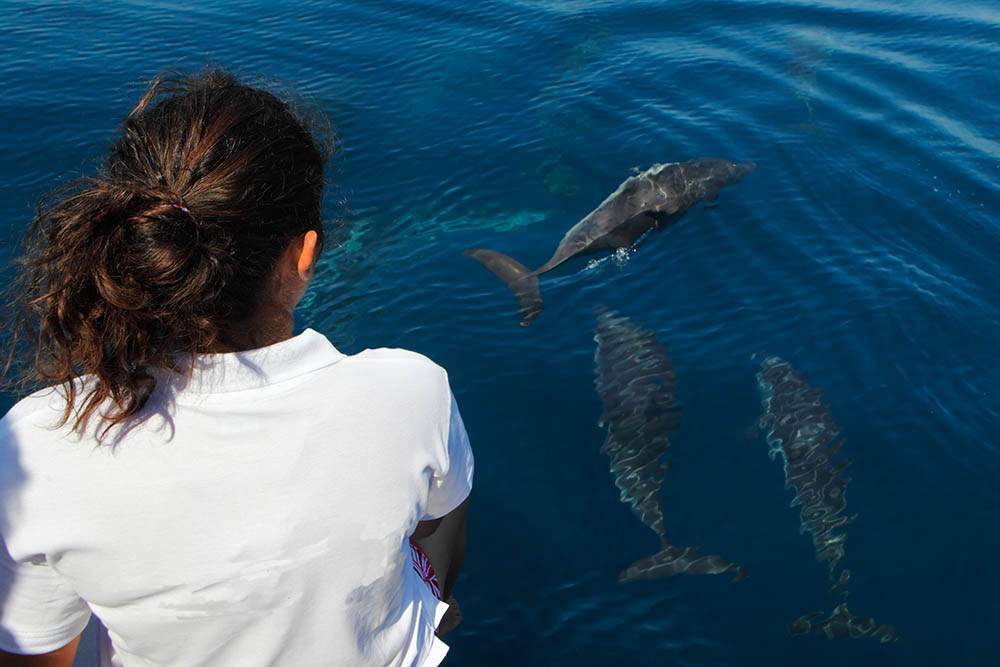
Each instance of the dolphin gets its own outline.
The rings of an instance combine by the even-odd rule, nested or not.
[[[609,425],[602,451],[611,458],[610,468],[620,492],[621,501],[630,505],[634,514],[658,536],[661,550],[653,556],[636,561],[619,575],[620,582],[678,574],[715,574],[733,572],[735,582],[746,577],[745,569],[716,555],[700,555],[697,547],[677,547],[667,539],[659,494],[670,463],[660,460],[671,446],[670,435],[678,425],[680,410],[676,400],[674,368],[653,332],[643,329],[625,317],[608,310],[599,310],[595,339],[597,343],[595,385],[604,407],[601,423]]]
[[[526,326],[539,315],[543,308],[538,282],[538,276],[577,256],[628,247],[648,232],[665,228],[680,219],[689,208],[699,201],[714,201],[723,187],[739,181],[742,176],[755,170],[754,163],[733,163],[719,158],[701,158],[681,163],[657,164],[627,179],[595,209],[582,219],[565,234],[550,259],[533,272],[507,255],[488,249],[467,249],[462,253],[481,262],[502,280],[518,298],[523,318],[520,325]]]
[[[812,533],[816,560],[827,563],[830,592],[839,591],[841,599],[829,618],[821,620],[822,611],[801,616],[788,626],[790,635],[817,633],[829,639],[870,637],[879,639],[882,643],[902,641],[893,627],[880,624],[870,617],[856,617],[847,608],[848,591],[844,588],[850,579],[850,571],[844,568],[836,578],[835,571],[845,552],[846,528],[856,517],[842,514],[846,507],[846,488],[851,479],[843,475],[850,461],[836,462],[844,442],[827,403],[823,402],[821,389],[811,387],[803,375],[780,357],[765,356],[757,377],[764,413],[758,424],[765,433],[771,459],[780,454],[784,464],[786,487],[795,490],[792,506],[801,505],[800,520],[801,531]]]
[[[763,359],[757,378],[764,411],[758,426],[765,431],[771,459],[780,455],[784,463],[786,487],[796,491],[792,506],[801,506],[800,517],[801,531],[812,533],[816,560],[827,563],[831,590],[846,584],[850,575],[846,569],[835,579],[835,570],[845,552],[846,534],[842,530],[856,518],[841,514],[846,507],[846,488],[851,479],[842,474],[851,462],[834,463],[843,445],[843,440],[836,442],[840,430],[834,421],[828,405],[822,401],[821,389],[810,386],[803,375],[780,357],[768,356]]]

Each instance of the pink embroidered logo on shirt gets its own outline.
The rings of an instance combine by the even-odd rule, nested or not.
[[[428,585],[435,596],[440,600],[441,595],[436,574],[429,559],[420,546],[411,540],[410,542],[411,550],[411,558],[414,569],[424,582]]]

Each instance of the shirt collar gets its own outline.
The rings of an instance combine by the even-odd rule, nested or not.
[[[308,328],[296,336],[269,346],[234,353],[204,354],[195,355],[194,366],[190,379],[185,376],[171,378],[175,389],[183,392],[202,393],[232,392],[263,387],[293,379],[338,362],[345,356],[334,347],[324,335]]]

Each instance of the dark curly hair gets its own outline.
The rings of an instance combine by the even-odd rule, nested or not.
[[[29,384],[60,384],[65,387],[67,405],[61,422],[81,431],[96,410],[106,425],[103,433],[140,411],[156,386],[156,370],[180,372],[195,353],[256,348],[251,323],[280,255],[295,238],[313,229],[323,239],[321,212],[324,164],[334,148],[332,131],[322,144],[303,117],[272,93],[246,85],[216,69],[196,76],[160,75],[126,119],[102,169],[96,176],[69,184],[39,204],[20,259],[9,312],[15,314],[5,377],[10,382],[12,360],[26,353],[30,360],[18,379]]]

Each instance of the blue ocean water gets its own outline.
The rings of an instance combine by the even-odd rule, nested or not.
[[[375,346],[407,346],[447,367],[478,457],[467,561],[457,589],[465,620],[449,640],[454,665],[995,665],[1000,592],[997,480],[1000,475],[1000,301],[996,287],[1000,199],[1000,6],[985,0],[864,2],[860,0],[659,2],[572,0],[565,1],[242,2],[0,3],[4,94],[0,102],[2,240],[9,252],[30,219],[32,204],[61,180],[91,170],[148,80],[165,68],[197,69],[211,62],[297,90],[330,116],[342,140],[326,208],[334,238],[299,315],[299,326],[320,329],[348,353]],[[658,549],[656,539],[620,501],[601,448],[600,404],[594,389],[594,307],[612,307],[654,332],[670,349],[682,411],[664,487],[665,524],[672,539],[739,562],[751,577],[675,577],[619,585],[619,570]],[[778,462],[769,460],[762,437],[745,434],[761,412],[752,353],[781,355],[820,387],[846,440],[848,512],[859,515],[846,531],[852,612],[897,627],[904,644],[787,636],[786,625],[802,613],[832,610],[824,566],[816,561]],[[566,231],[639,167],[701,156],[756,161],[758,171],[616,260],[580,257],[541,278],[546,310],[528,329],[519,326],[515,299],[495,277],[459,251],[471,247],[496,248],[533,267],[543,263]]]

